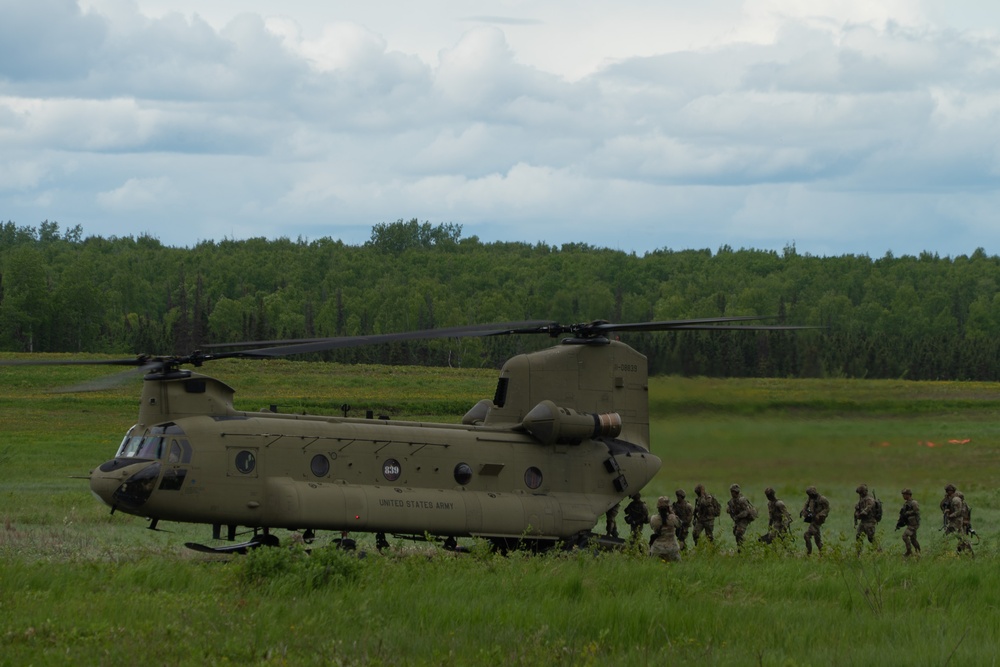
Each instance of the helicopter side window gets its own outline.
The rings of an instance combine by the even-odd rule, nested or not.
[[[168,463],[180,463],[181,461],[182,452],[180,444],[176,439],[172,439],[171,442],[168,457]]]

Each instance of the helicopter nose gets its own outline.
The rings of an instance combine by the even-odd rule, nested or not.
[[[161,468],[159,462],[149,460],[135,463],[124,462],[120,459],[114,459],[91,471],[90,480],[90,487],[95,496],[113,509],[120,509],[126,512],[133,513],[147,501],[152,493]]]

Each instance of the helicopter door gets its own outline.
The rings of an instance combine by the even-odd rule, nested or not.
[[[166,466],[159,486],[159,490],[181,490],[190,466],[192,455],[192,449],[187,438],[170,438],[166,446]]]

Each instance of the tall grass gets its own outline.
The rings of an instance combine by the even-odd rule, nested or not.
[[[0,664],[166,664],[612,664],[995,664],[1000,595],[996,530],[1000,522],[1000,446],[997,394],[989,384],[852,381],[729,381],[652,378],[653,448],[664,460],[663,471],[642,494],[649,499],[703,482],[724,501],[729,484],[737,481],[762,511],[764,486],[773,485],[796,515],[808,484],[817,485],[833,506],[822,557],[805,558],[799,519],[787,544],[770,549],[752,539],[737,553],[726,518],[716,524],[717,542],[686,551],[682,563],[665,565],[636,552],[496,556],[475,540],[462,541],[474,552],[460,555],[397,540],[381,555],[367,536],[359,536],[364,559],[319,547],[263,550],[241,557],[205,556],[183,548],[184,541],[208,539],[208,527],[171,524],[150,532],[142,519],[114,514],[91,497],[82,474],[111,455],[134,418],[139,382],[98,394],[48,394],[46,389],[89,379],[102,369],[0,368]],[[274,403],[336,413],[340,404],[393,411],[394,416],[456,419],[478,399],[492,395],[493,374],[476,371],[364,368],[320,364],[223,362],[216,373],[237,389],[237,406],[250,410]],[[972,557],[960,557],[938,528],[937,504],[948,481],[965,490],[981,538]],[[885,502],[886,517],[879,530],[881,551],[867,547],[856,556],[851,515],[857,483],[868,482]],[[903,485],[912,488],[924,511],[921,558],[904,561],[899,533],[892,531]],[[750,534],[763,532],[764,512]]]

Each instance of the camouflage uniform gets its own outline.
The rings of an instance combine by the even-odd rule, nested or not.
[[[904,499],[903,505],[900,511],[896,527],[898,529],[905,526],[902,539],[906,548],[904,556],[911,556],[914,552],[919,555],[920,551],[920,547],[917,537],[917,530],[920,525],[920,512],[918,502],[912,499],[912,494],[910,488],[904,488],[901,493]]]
[[[738,548],[742,546],[746,531],[750,524],[756,517],[756,511],[748,499],[742,495],[740,485],[734,484],[730,487],[731,497],[727,504],[727,512],[734,522],[733,532]]]
[[[649,548],[649,555],[665,561],[681,561],[680,548],[677,541],[676,530],[680,523],[677,517],[672,511],[669,497],[663,496],[657,500],[657,513],[649,520],[653,538]]]
[[[876,501],[865,484],[857,486],[856,492],[859,496],[859,500],[854,509],[854,521],[856,529],[856,541],[858,554],[862,547],[862,537],[866,536],[870,544],[873,543],[877,526],[877,520],[875,516]]]
[[[686,500],[686,494],[684,490],[678,489],[676,493],[677,500],[672,505],[672,510],[680,522],[676,532],[681,551],[686,548],[686,539],[693,520],[693,507],[690,502]]]
[[[693,528],[692,533],[693,541],[697,545],[699,537],[703,531],[709,541],[714,541],[714,522],[721,512],[721,508],[717,500],[705,489],[704,485],[698,484],[695,489],[696,497],[693,516]]]
[[[616,520],[620,507],[620,503],[617,503],[607,511],[605,516],[606,520],[606,529],[605,534],[609,537],[618,538],[618,533]]]
[[[965,501],[964,493],[960,490],[956,490],[955,495],[959,497],[963,505],[963,532],[966,534],[970,534],[973,532],[971,526],[971,511],[968,504]]]
[[[960,554],[964,551],[972,551],[971,543],[965,539],[966,507],[963,497],[951,483],[945,487],[947,504],[947,510],[945,516],[946,523],[945,534],[956,536],[958,541],[957,550]]]
[[[626,524],[630,526],[631,530],[631,540],[638,541],[641,537],[643,529],[649,521],[649,512],[647,506],[641,499],[641,495],[637,493],[631,496],[631,501],[626,507],[624,511]]]
[[[792,521],[790,513],[787,509],[785,503],[776,497],[775,490],[771,487],[765,488],[765,495],[768,500],[768,532],[760,537],[759,540],[767,544],[782,540],[788,532]]]
[[[812,553],[812,539],[816,542],[817,549],[822,550],[822,541],[820,528],[828,516],[830,510],[828,501],[824,496],[820,495],[814,486],[809,486],[806,491],[807,495],[807,501],[800,514],[809,525],[804,534],[804,538],[808,555]]]

